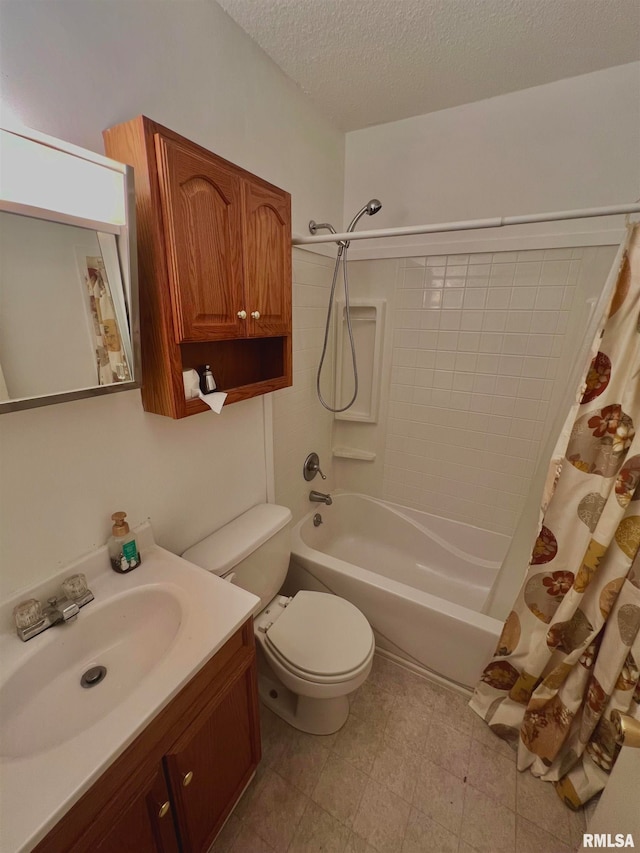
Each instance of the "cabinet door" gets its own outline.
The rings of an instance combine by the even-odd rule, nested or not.
[[[127,807],[119,810],[118,814],[111,814],[108,829],[100,842],[87,848],[96,853],[178,853],[178,846],[169,799],[169,794],[161,766],[157,772],[132,800]]]
[[[169,794],[162,767],[159,761],[154,770],[142,772],[133,765],[125,772],[121,767],[117,771],[121,784],[114,796],[114,784],[104,782],[109,770],[35,848],[32,853],[143,853],[180,853],[173,816],[173,807],[165,807],[169,802]]]
[[[201,341],[246,336],[246,322],[237,315],[245,309],[243,294],[243,268],[241,248],[242,218],[242,182],[239,176],[223,166],[214,155],[208,156],[190,148],[184,143],[155,134],[155,143],[176,342]]]
[[[229,685],[222,693],[220,700],[198,717],[164,758],[177,818],[182,850],[186,853],[203,853],[208,849],[227,816],[254,772],[260,756],[257,708],[255,662],[239,676],[230,680]]]
[[[258,337],[287,335],[291,333],[291,226],[290,197],[287,193],[274,190],[257,181],[246,180],[244,193],[245,209],[244,253],[245,261],[245,287],[247,306],[249,335]]]

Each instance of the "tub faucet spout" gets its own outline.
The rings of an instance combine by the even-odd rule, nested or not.
[[[314,502],[323,503],[329,506],[332,504],[332,497],[328,494],[322,493],[318,491],[312,490],[309,495],[309,501]]]

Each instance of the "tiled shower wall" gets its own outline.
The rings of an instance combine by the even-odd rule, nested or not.
[[[390,305],[387,335],[388,388],[384,389],[379,422],[376,426],[335,422],[334,443],[377,450],[376,462],[339,460],[338,486],[379,495],[385,499],[512,535],[530,482],[551,406],[560,405],[566,373],[588,318],[590,301],[603,285],[615,252],[612,246],[403,259],[394,262],[360,261],[352,263],[351,282],[354,296],[386,295]],[[383,286],[373,264],[385,263],[388,276]]]
[[[289,507],[296,520],[308,511],[310,506],[308,495],[311,487],[327,491],[333,487],[331,447],[332,415],[322,408],[316,397],[316,372],[323,339],[327,307],[334,264],[333,259],[294,248],[293,255],[293,386],[273,393],[273,406],[275,489],[276,502]],[[312,451],[319,453],[322,469],[328,479],[320,485],[320,476],[316,477],[312,485],[303,479],[302,470],[305,458]],[[333,366],[330,347],[323,387],[330,388]]]

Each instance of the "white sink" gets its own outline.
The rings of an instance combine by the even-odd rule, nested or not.
[[[44,584],[0,604],[0,776],[2,783],[0,802],[0,850],[4,853],[29,852],[145,727],[250,616],[259,600],[255,596],[185,561],[156,545],[148,522],[135,530],[143,560],[141,565],[124,576],[111,571],[106,547],[69,566]],[[32,597],[43,601],[57,593],[65,576],[82,571],[95,597],[71,622],[54,626],[24,643],[16,636],[11,608],[21,600]],[[96,666],[107,667],[103,681],[85,689],[79,681],[87,669]]]
[[[84,607],[72,623],[55,626],[39,636],[40,642],[34,652],[0,688],[0,718],[4,722],[0,731],[0,757],[15,757],[35,754],[62,744],[103,717],[130,695],[163,659],[175,640],[180,628],[183,612],[181,603],[172,592],[160,586],[146,585],[117,595],[102,604],[94,600]],[[95,665],[107,667],[104,679],[89,688],[81,687],[81,676]],[[35,644],[36,638],[27,642]]]

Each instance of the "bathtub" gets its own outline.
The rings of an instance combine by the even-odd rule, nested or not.
[[[469,688],[475,685],[485,664],[494,652],[503,623],[481,612],[509,543],[509,537],[358,494],[335,493],[332,506],[318,505],[292,529],[292,561],[288,586],[329,591],[350,600],[365,614],[374,630],[378,647],[451,682]],[[320,513],[323,523],[314,527],[313,518],[316,512]]]

